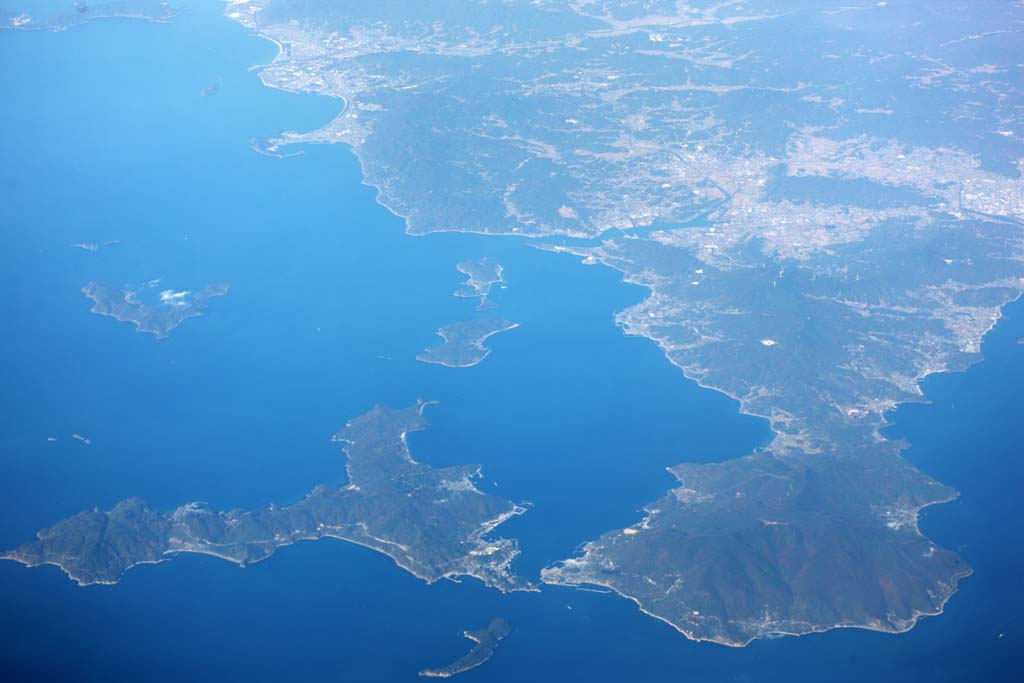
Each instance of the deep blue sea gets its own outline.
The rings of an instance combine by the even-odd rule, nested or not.
[[[249,139],[284,129],[310,130],[332,119],[341,103],[264,88],[249,67],[272,60],[276,47],[220,16],[219,3],[200,3],[168,25],[113,21],[59,33],[0,31],[0,321],[0,547],[14,547],[61,518],[136,495],[165,510],[195,499],[224,509],[288,503],[321,482],[342,482],[343,457],[329,435],[375,404],[401,406],[429,398],[432,427],[409,438],[416,458],[429,464],[481,463],[484,488],[533,507],[498,530],[522,542],[518,570],[529,578],[591,537],[639,519],[639,509],[673,484],[664,467],[680,462],[736,458],[768,440],[765,422],[738,415],[736,402],[687,382],[652,343],[622,335],[612,314],[644,296],[611,271],[528,248],[520,240],[452,234],[413,238],[361,182],[358,162],[345,147],[310,147],[300,156],[277,159],[253,153]],[[742,650],[692,643],[616,596],[560,589],[504,596],[472,581],[426,585],[372,550],[334,541],[298,544],[246,569],[208,557],[189,556],[131,570],[117,586],[78,588],[56,569],[0,563],[0,678],[12,681],[346,681],[415,680],[418,669],[449,663],[469,648],[459,633],[504,615],[514,629],[489,663],[462,676],[464,681],[1017,681],[1023,663],[1024,550],[1019,529],[1024,431],[1024,306],[1014,306],[985,343],[986,362],[961,375],[933,377],[925,385],[932,403],[896,410],[891,434],[913,442],[908,457],[926,472],[962,491],[961,501],[926,511],[923,530],[946,547],[958,548],[975,570],[941,616],[900,637],[857,631],[762,641]],[[495,293],[498,314],[522,325],[490,340],[493,355],[471,369],[450,369],[413,360],[442,324],[473,317],[475,301],[455,298],[457,261],[491,255],[504,265],[508,287]],[[132,287],[153,280],[179,291],[227,281],[234,289],[163,340],[136,333],[130,325],[91,314],[80,288],[91,280]],[[116,241],[92,253],[70,245]]]

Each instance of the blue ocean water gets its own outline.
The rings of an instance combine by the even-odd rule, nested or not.
[[[486,477],[480,486],[533,507],[498,530],[521,541],[520,571],[529,578],[588,538],[637,520],[640,508],[670,487],[667,464],[738,457],[769,438],[764,422],[738,415],[735,402],[686,382],[649,341],[622,336],[611,315],[644,295],[608,270],[583,267],[570,258],[529,249],[519,240],[451,234],[412,238],[361,183],[358,163],[347,149],[315,147],[283,160],[254,154],[248,140],[282,129],[308,130],[331,120],[340,103],[266,89],[248,67],[271,60],[276,48],[219,16],[219,4],[203,3],[166,25],[99,22],[62,33],[1,33],[0,194],[2,209],[0,387],[0,545],[11,548],[62,517],[136,495],[164,510],[194,499],[225,508],[287,503],[321,482],[341,482],[343,459],[328,437],[348,419],[378,404],[399,406],[430,398],[432,428],[409,437],[416,457],[429,464],[482,463]],[[922,527],[938,542],[961,551],[976,570],[941,616],[900,637],[856,631],[759,642],[743,650],[693,644],[618,597],[559,589],[505,596],[470,581],[427,586],[373,551],[335,541],[299,544],[244,570],[216,559],[190,556],[130,571],[118,586],[77,588],[56,569],[0,564],[0,667],[9,680],[413,680],[418,669],[450,662],[468,649],[459,632],[504,615],[514,628],[493,659],[463,680],[672,680],[711,681],[1012,680],[1019,667],[1022,554],[1013,508],[1024,477],[1019,454],[1023,347],[1024,310],[1015,306],[985,344],[986,361],[965,374],[931,379],[925,388],[935,404],[900,408],[892,432],[915,443],[907,456],[927,473],[962,490],[962,501],[927,511]],[[523,325],[489,341],[495,352],[477,367],[459,371],[414,361],[440,325],[474,316],[474,301],[455,298],[457,261],[491,255],[504,265],[508,287],[496,293],[497,313]],[[90,280],[133,286],[156,279],[174,290],[227,281],[234,289],[160,342],[112,319],[92,315],[79,289]],[[93,253],[70,245],[116,241]],[[221,85],[215,96],[200,96],[211,82]]]

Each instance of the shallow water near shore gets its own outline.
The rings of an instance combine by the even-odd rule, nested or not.
[[[282,160],[255,154],[248,141],[281,129],[309,130],[331,119],[341,103],[266,89],[248,67],[271,60],[276,48],[220,16],[215,4],[197,6],[166,25],[106,21],[59,33],[0,33],[4,97],[20,106],[0,110],[0,198],[4,205],[0,314],[8,324],[0,344],[5,430],[0,436],[0,546],[13,547],[62,517],[137,495],[162,510],[196,499],[223,509],[293,501],[316,484],[343,482],[343,457],[329,435],[374,404],[402,406],[427,398],[430,429],[409,436],[414,458],[431,465],[481,463],[485,476],[479,487],[532,507],[496,531],[522,544],[516,567],[527,579],[589,538],[640,519],[639,508],[671,487],[668,464],[736,458],[768,441],[766,422],[737,414],[736,402],[687,382],[650,341],[623,336],[612,315],[645,295],[611,271],[529,248],[519,239],[450,234],[410,238],[360,181],[359,164],[347,148],[314,147]],[[464,680],[888,680],[897,668],[903,680],[1011,680],[1019,667],[1022,557],[1015,520],[1024,471],[1019,459],[1024,371],[1024,307],[1017,303],[986,340],[984,362],[964,374],[931,378],[924,387],[933,404],[900,407],[890,432],[915,444],[906,456],[928,474],[961,490],[962,500],[925,511],[921,528],[944,547],[958,548],[975,571],[940,616],[899,637],[859,631],[762,641],[742,650],[693,643],[616,596],[547,587],[539,593],[503,595],[472,580],[425,585],[380,554],[338,541],[300,543],[244,570],[213,558],[188,556],[131,570],[117,586],[78,588],[53,567],[34,570],[0,562],[1,660],[10,680],[414,680],[419,669],[447,664],[470,648],[460,633],[503,615],[513,627],[492,660]],[[495,313],[521,326],[487,340],[493,353],[476,367],[455,370],[414,361],[441,325],[478,316],[474,300],[455,298],[459,260],[491,256],[504,266],[506,287],[494,292]],[[227,281],[233,290],[161,341],[90,312],[80,288],[90,280],[135,287],[152,280],[179,291]],[[70,246],[81,241],[99,245],[96,252]]]

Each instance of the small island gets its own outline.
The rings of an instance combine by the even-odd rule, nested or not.
[[[481,665],[491,658],[499,642],[507,636],[510,631],[509,623],[503,618],[497,618],[490,623],[487,628],[463,632],[464,637],[474,641],[475,645],[469,653],[448,666],[420,671],[418,675],[426,677],[450,677],[477,667]]]
[[[515,540],[488,538],[493,529],[526,509],[480,490],[473,484],[481,469],[474,465],[433,468],[413,460],[406,443],[406,434],[426,428],[423,402],[405,409],[376,408],[350,422],[332,438],[346,446],[348,483],[344,486],[319,485],[298,501],[286,506],[269,505],[255,510],[216,511],[201,503],[188,503],[169,513],[155,511],[139,498],[121,501],[111,511],[86,510],[37,533],[38,538],[0,556],[33,567],[46,564],[59,567],[80,585],[117,583],[124,572],[137,565],[162,562],[179,553],[197,553],[217,557],[244,566],[266,559],[279,548],[304,540],[334,538],[365,546],[391,557],[398,566],[429,583],[445,578],[472,576],[501,591],[537,590],[511,573],[510,564],[520,554]]]
[[[166,2],[149,0],[113,0],[92,4],[82,1],[71,4],[69,9],[46,18],[36,18],[25,12],[12,12],[0,10],[0,29],[37,30],[62,31],[97,20],[121,19],[138,20],[162,23],[169,21],[179,13],[179,9]]]
[[[503,267],[493,259],[488,256],[481,259],[464,261],[457,264],[457,270],[468,277],[455,292],[455,296],[465,298],[479,298],[478,311],[494,308],[495,304],[488,298],[493,285],[503,283]]]
[[[227,294],[230,288],[227,284],[210,285],[195,293],[188,291],[162,290],[154,303],[145,303],[141,300],[143,289],[131,290],[122,290],[102,283],[90,282],[81,290],[94,304],[90,311],[98,315],[112,317],[119,321],[133,323],[139,332],[154,334],[157,339],[166,338],[170,332],[188,318],[201,316],[209,299]],[[152,289],[155,281],[146,287]]]
[[[491,336],[518,327],[518,323],[513,323],[502,319],[485,318],[454,323],[441,328],[435,333],[445,341],[440,344],[426,349],[416,357],[417,360],[428,363],[460,368],[477,365],[489,355],[491,350],[483,345],[485,340]]]
[[[217,79],[208,84],[201,89],[200,94],[201,97],[210,97],[219,93],[222,85],[222,80],[218,75]]]

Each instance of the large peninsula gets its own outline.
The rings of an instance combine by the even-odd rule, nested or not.
[[[481,471],[474,465],[433,468],[413,460],[406,443],[406,434],[425,428],[424,403],[400,410],[378,407],[351,421],[333,437],[346,446],[348,483],[343,486],[320,485],[291,505],[248,510],[215,511],[200,503],[188,503],[167,514],[153,510],[142,500],[128,499],[108,511],[86,510],[38,533],[38,538],[0,556],[29,566],[56,565],[80,585],[116,583],[125,571],[137,565],[164,561],[179,553],[197,553],[215,556],[244,566],[268,558],[276,549],[304,540],[334,538],[366,546],[391,557],[398,566],[428,582],[468,575],[502,591],[532,589],[510,571],[510,564],[519,553],[515,540],[489,538],[492,530],[524,509],[506,500],[481,492],[473,483]]]
[[[967,13],[961,4],[819,0],[783,10],[769,0],[722,3],[643,2],[498,3],[428,0],[413,7],[376,4],[343,11],[329,1],[239,0],[228,5],[228,15],[282,46],[277,59],[259,75],[271,87],[340,98],[346,105],[335,120],[315,131],[279,133],[261,144],[274,154],[303,143],[349,144],[383,204],[405,219],[410,234],[450,231],[527,236],[548,249],[618,270],[626,281],[647,288],[646,298],[616,316],[625,333],[651,339],[686,378],[735,398],[741,411],[767,420],[775,437],[765,447],[732,462],[672,467],[679,484],[623,529],[611,530],[542,575],[549,584],[607,586],[694,639],[739,646],[761,636],[849,627],[895,632],[941,610],[969,569],[954,553],[935,546],[917,528],[919,510],[957,495],[907,462],[884,430],[892,407],[924,398],[920,382],[933,373],[962,370],[980,359],[981,340],[1024,289],[1024,93],[1018,76],[1020,4],[995,3]]]

